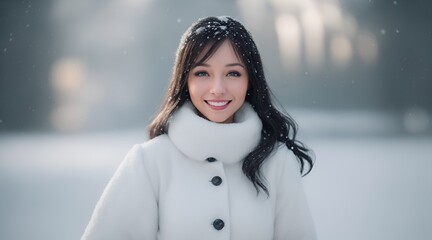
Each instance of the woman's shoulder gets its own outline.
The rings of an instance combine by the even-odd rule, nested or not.
[[[276,144],[272,153],[268,159],[267,161],[268,167],[274,171],[291,171],[292,173],[296,172],[296,173],[300,171],[300,166],[297,158],[293,151],[288,148],[285,144],[279,143],[277,144]]]
[[[168,136],[167,134],[163,134],[148,140],[144,142],[137,144],[139,146],[143,149],[148,150],[146,151],[157,150],[160,148],[164,148],[171,147],[173,146],[172,142]]]
[[[296,157],[294,153],[284,144],[279,142],[275,146],[272,155],[270,156],[278,161],[287,161],[287,160],[291,161],[296,160]]]
[[[133,148],[137,148],[135,149],[139,151],[144,155],[154,155],[158,156],[166,154],[176,149],[175,148],[175,147],[170,139],[167,134],[163,134],[151,139],[150,139],[144,142],[136,144]]]
[[[147,176],[151,183],[154,189],[157,189],[160,181],[160,176],[168,169],[173,158],[173,154],[176,150],[171,141],[166,135],[162,135],[146,141],[142,143],[135,144],[129,151],[119,168],[118,172],[120,172],[118,175],[123,172],[129,172],[125,175],[132,176]]]

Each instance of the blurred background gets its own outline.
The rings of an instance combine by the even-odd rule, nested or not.
[[[166,90],[180,37],[190,24],[199,18],[210,15],[229,15],[241,21],[252,33],[261,53],[268,81],[279,102],[295,119],[300,127],[300,138],[315,151],[316,165],[311,174],[304,178],[305,189],[315,221],[319,239],[325,240],[348,239],[427,239],[431,236],[432,210],[432,167],[430,162],[432,154],[432,53],[431,2],[419,0],[406,1],[378,0],[206,0],[108,0],[86,1],[82,0],[18,1],[0,1],[0,239],[79,239],[108,180],[132,145],[147,140],[146,127],[160,104]]]

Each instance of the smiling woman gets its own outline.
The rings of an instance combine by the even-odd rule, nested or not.
[[[313,223],[301,182],[301,174],[310,172],[313,164],[312,155],[306,147],[296,139],[297,127],[292,119],[274,107],[264,74],[260,55],[250,34],[241,23],[228,16],[201,18],[185,32],[180,43],[168,92],[161,109],[149,128],[149,141],[135,146],[128,154],[103,193],[82,239],[129,239],[172,240],[224,239],[239,240],[245,239],[278,240],[294,239],[311,240],[316,239]],[[309,169],[305,171],[304,166],[309,164]]]
[[[232,123],[234,120],[234,114],[243,104],[245,100],[248,84],[248,76],[245,68],[236,54],[230,42],[226,40],[211,57],[203,62],[196,65],[192,70],[187,79],[190,98],[193,104],[202,115],[207,119],[213,122],[224,123]]]

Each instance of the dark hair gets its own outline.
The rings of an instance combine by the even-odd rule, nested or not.
[[[243,162],[242,169],[244,173],[254,185],[258,192],[260,188],[269,194],[268,190],[264,183],[265,179],[261,174],[261,166],[277,145],[277,143],[284,144],[295,154],[300,164],[300,170],[303,176],[309,173],[313,166],[312,155],[304,144],[296,140],[297,124],[290,116],[276,109],[272,101],[272,94],[267,85],[260,55],[251,35],[242,24],[230,17],[209,17],[201,19],[191,25],[182,37],[177,53],[172,75],[166,97],[160,111],[149,127],[149,135],[150,139],[168,132],[168,125],[170,116],[189,99],[187,80],[190,70],[197,64],[203,63],[211,56],[225,40],[229,40],[238,56],[246,66],[249,79],[249,87],[246,98],[258,115],[262,122],[261,138],[257,147],[247,155]],[[305,171],[305,163],[310,167]],[[197,56],[203,56],[200,60]]]

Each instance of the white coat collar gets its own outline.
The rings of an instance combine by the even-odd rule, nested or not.
[[[186,102],[181,108],[174,113],[170,121],[169,126],[168,135],[176,147],[184,154],[188,157],[196,160],[203,161],[210,157],[213,157],[225,163],[234,163],[243,159],[258,145],[261,135],[262,123],[258,116],[249,103],[245,102],[241,108],[236,112],[234,119],[235,123],[223,124],[215,123],[207,120],[197,115],[196,110],[190,102]]]

